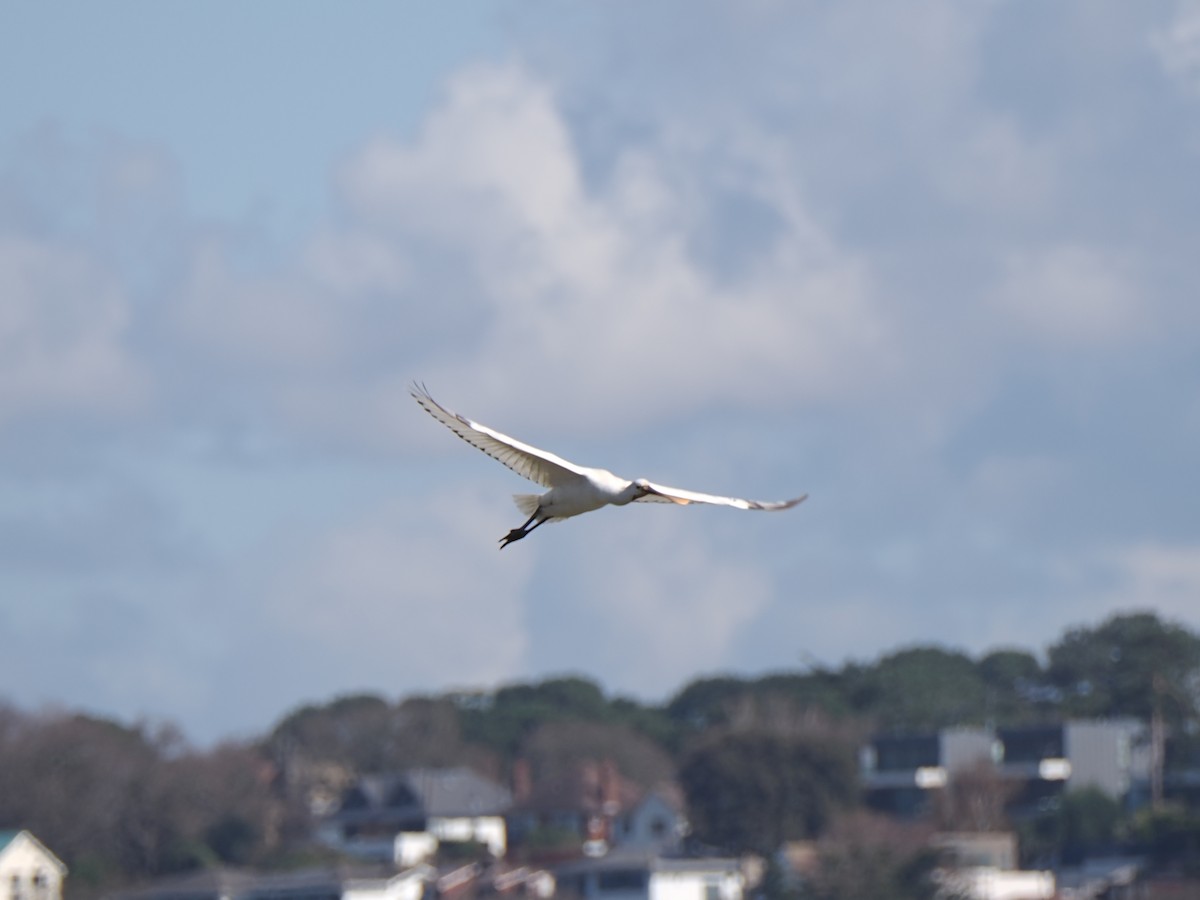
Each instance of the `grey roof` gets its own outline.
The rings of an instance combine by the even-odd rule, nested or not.
[[[427,815],[443,817],[493,815],[505,813],[512,806],[512,796],[509,790],[466,767],[446,769],[411,769],[405,775],[409,786],[420,799]]]
[[[340,865],[332,867],[316,867],[286,872],[264,873],[230,867],[213,867],[162,879],[146,886],[109,895],[109,900],[339,900],[347,883],[367,879],[383,879],[392,874],[391,868]]]
[[[396,773],[364,775],[344,794],[342,807],[336,817],[343,820],[371,820],[406,821],[434,817],[468,817],[503,814],[512,806],[512,795],[507,789],[466,767],[440,769],[418,768]]]
[[[649,872],[699,872],[703,873],[716,872],[732,873],[740,870],[741,865],[738,859],[719,857],[695,857],[673,856],[633,849],[629,850],[618,847],[601,857],[577,859],[555,868],[555,874],[559,876],[578,875],[611,871],[642,870]]]

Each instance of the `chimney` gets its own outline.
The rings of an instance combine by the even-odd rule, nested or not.
[[[587,809],[595,809],[601,807],[603,800],[601,787],[599,767],[594,760],[585,760],[580,764],[581,798]]]
[[[519,758],[513,761],[511,781],[514,804],[520,806],[528,803],[532,795],[532,780],[531,769],[528,759]]]
[[[614,816],[621,810],[621,791],[620,787],[621,777],[615,762],[611,758],[605,760],[602,764],[600,775],[601,808],[606,816]]]

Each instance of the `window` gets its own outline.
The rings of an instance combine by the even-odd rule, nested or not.
[[[876,770],[880,772],[907,771],[923,767],[937,766],[940,762],[940,747],[938,735],[889,736],[877,739],[874,744]]]
[[[597,881],[597,888],[599,892],[616,891],[643,891],[647,889],[648,881],[646,870],[629,869],[627,870],[615,870],[598,873]]]
[[[420,801],[416,794],[405,784],[401,782],[395,785],[389,793],[386,799],[386,806],[393,808],[405,808],[419,805]]]

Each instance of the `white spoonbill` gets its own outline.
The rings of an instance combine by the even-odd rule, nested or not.
[[[450,411],[436,402],[422,385],[413,383],[409,391],[421,407],[465,441],[526,478],[549,489],[543,494],[517,494],[513,496],[519,509],[528,516],[526,522],[500,539],[501,548],[521,539],[545,522],[559,521],[609,505],[623,506],[634,501],[716,504],[749,510],[780,510],[793,507],[807,498],[807,494],[785,501],[759,501],[712,495],[659,485],[642,478],[629,481],[603,469],[580,466],[549,452],[538,449]]]

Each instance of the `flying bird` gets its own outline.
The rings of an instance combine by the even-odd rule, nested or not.
[[[609,505],[624,506],[631,502],[667,502],[683,505],[698,503],[715,504],[749,510],[779,510],[791,508],[807,498],[807,494],[785,501],[759,501],[713,495],[659,485],[642,478],[630,481],[603,469],[580,466],[551,453],[531,446],[444,408],[434,400],[423,385],[414,383],[409,391],[423,409],[465,441],[529,480],[550,489],[542,494],[514,494],[517,507],[529,517],[521,527],[510,530],[500,541],[501,549],[511,543],[520,540],[542,524],[562,520]]]

